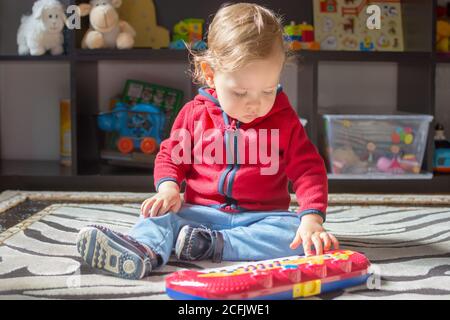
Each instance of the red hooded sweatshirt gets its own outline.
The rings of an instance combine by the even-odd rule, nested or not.
[[[181,187],[182,182],[187,181],[184,197],[186,203],[210,206],[232,213],[247,211],[287,211],[290,204],[290,196],[288,188],[288,180],[292,181],[299,205],[299,217],[309,214],[319,214],[325,222],[325,214],[327,207],[328,189],[326,169],[323,160],[307,136],[296,113],[291,106],[287,96],[279,87],[273,107],[269,113],[248,123],[241,123],[227,115],[221,108],[215,90],[210,88],[201,88],[197,96],[183,107],[174,122],[170,138],[162,142],[155,161],[154,176],[156,191],[163,181],[174,181]],[[262,169],[268,170],[263,174]]]

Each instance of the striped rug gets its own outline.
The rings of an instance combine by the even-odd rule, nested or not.
[[[192,264],[171,260],[167,266],[142,281],[129,281],[107,276],[84,265],[78,256],[75,244],[76,235],[81,228],[92,223],[104,225],[125,234],[137,220],[140,203],[94,203],[82,202],[52,204],[13,227],[0,233],[0,299],[169,299],[164,292],[164,276],[182,268],[203,268],[218,267],[214,263],[205,262]],[[341,247],[362,252],[371,260],[375,274],[368,286],[362,286],[321,295],[310,299],[450,299],[450,205],[425,206],[389,205],[357,205],[333,205],[329,208],[326,228],[335,234],[341,242]]]

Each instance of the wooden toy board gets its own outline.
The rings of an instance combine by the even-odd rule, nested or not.
[[[401,0],[313,0],[314,4],[314,16],[315,38],[320,44],[321,50],[369,51],[403,51],[404,47],[401,6]],[[378,5],[381,10],[381,30],[370,30],[367,26],[367,21],[369,16],[365,11],[369,5]]]

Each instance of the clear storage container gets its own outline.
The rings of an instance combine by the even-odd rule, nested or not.
[[[395,177],[400,178],[410,176],[418,176],[421,172],[422,163],[427,143],[427,139],[430,123],[434,117],[426,115],[342,115],[324,114],[326,138],[326,151],[331,177],[341,178],[369,178]]]

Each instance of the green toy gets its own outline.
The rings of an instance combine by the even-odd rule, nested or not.
[[[206,49],[206,44],[203,40],[203,28],[205,21],[204,19],[189,18],[181,21],[174,26],[173,31],[172,41],[169,48],[176,49],[185,49],[185,43],[189,44],[193,50],[202,50]]]
[[[162,109],[166,116],[166,124],[165,137],[169,136],[173,122],[182,106],[183,98],[183,91],[159,85],[147,83],[142,81],[132,80],[127,80],[122,97],[122,101],[128,105],[133,106],[137,104],[151,104]]]

